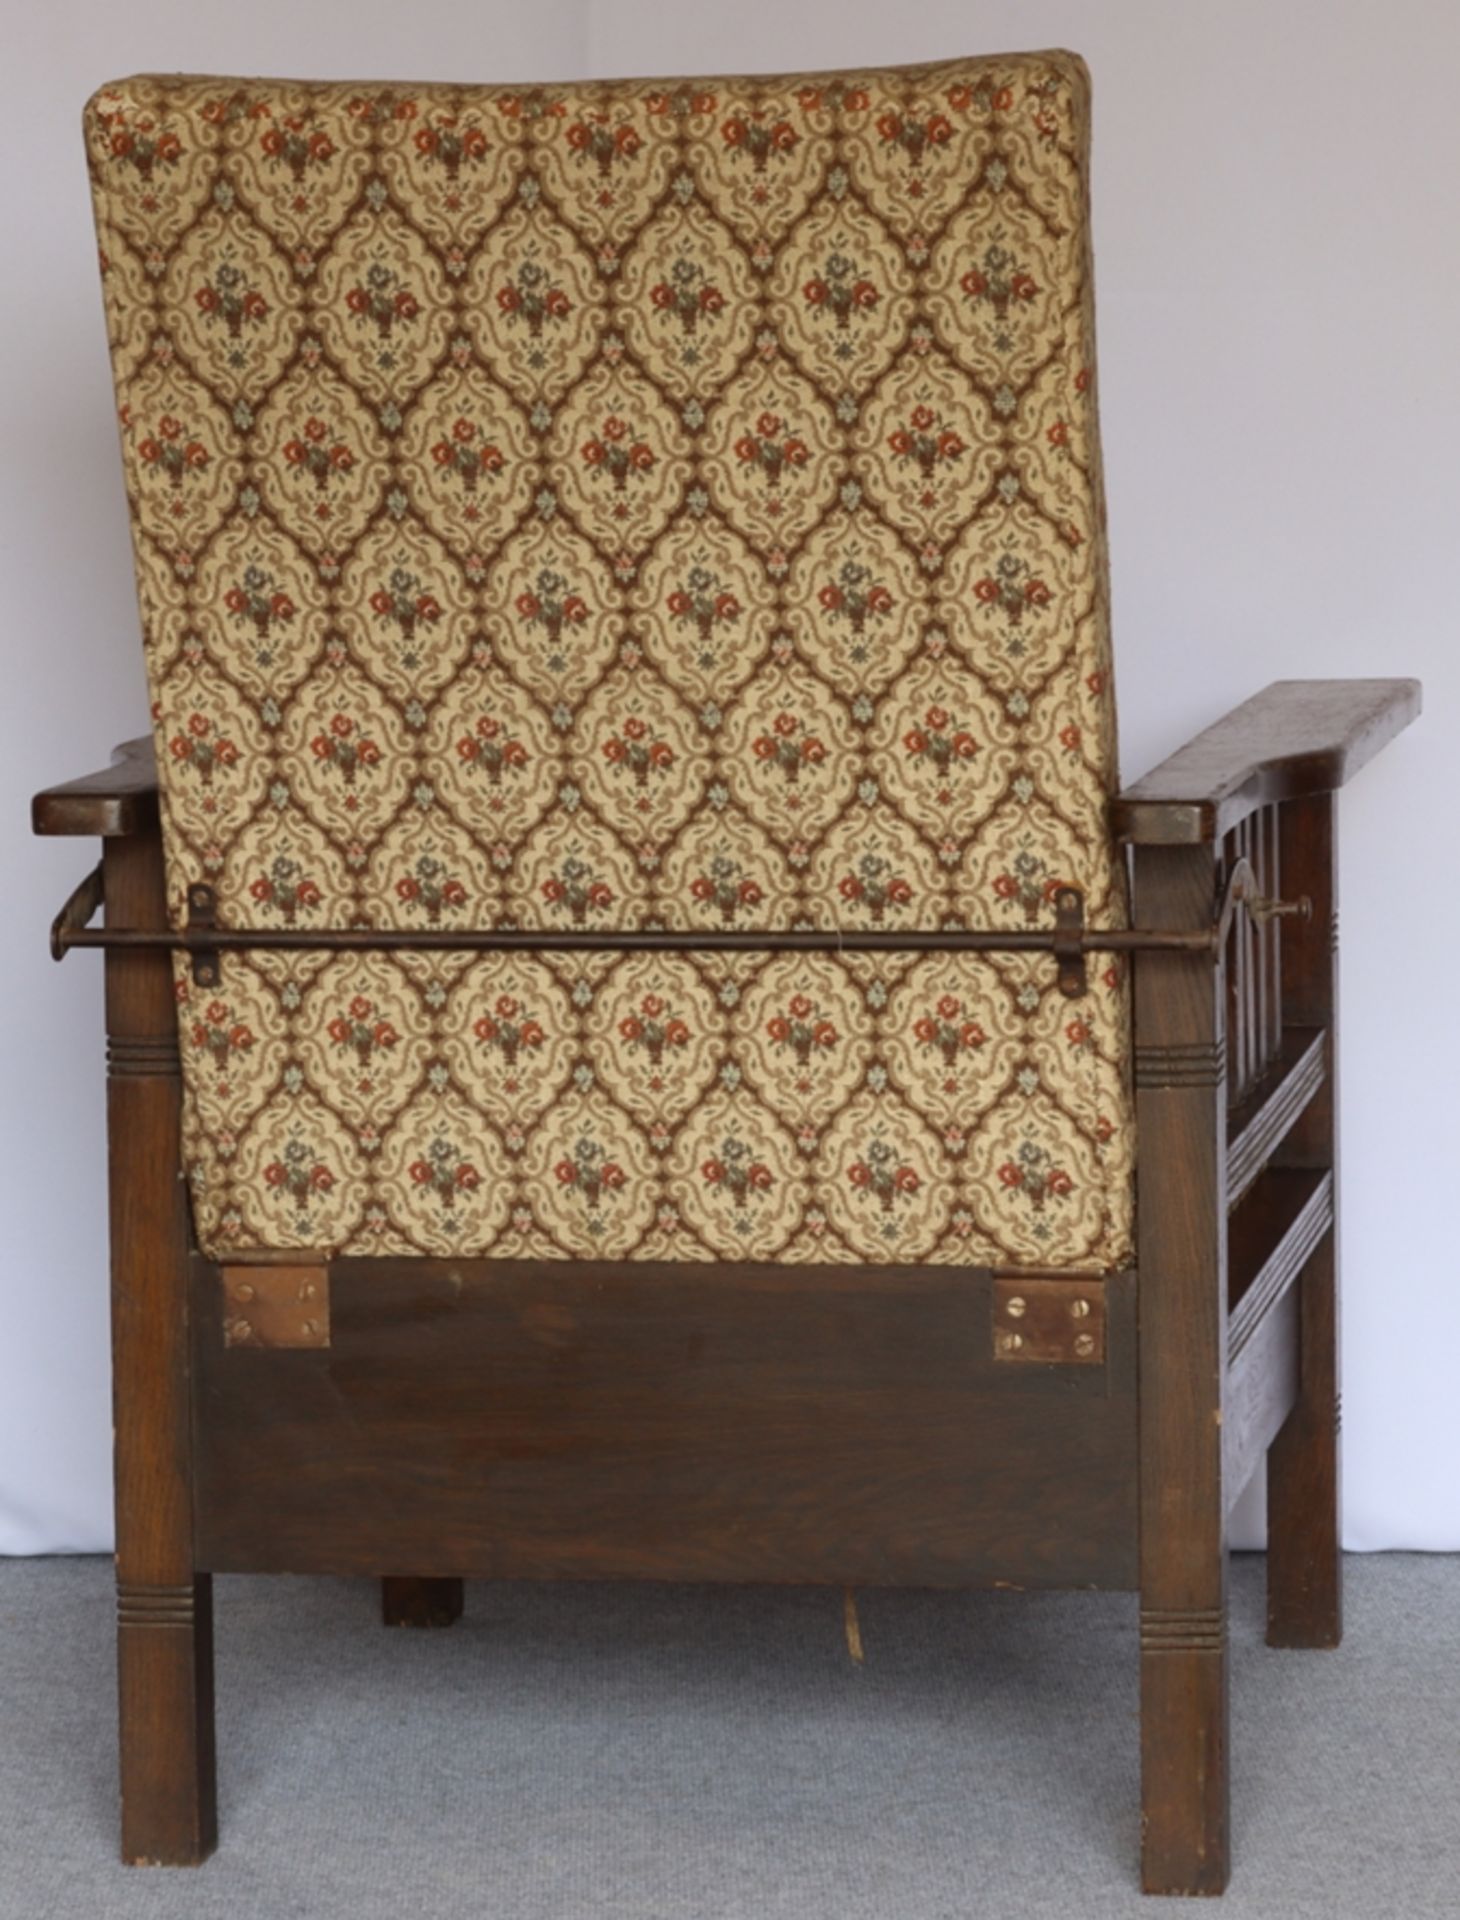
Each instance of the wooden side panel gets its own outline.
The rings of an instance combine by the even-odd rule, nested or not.
[[[133,1863],[194,1864],[210,1852],[216,1840],[210,1580],[196,1575],[192,1533],[188,1330],[189,1234],[180,1145],[181,1088],[170,960],[165,952],[115,951],[107,956],[108,1113],[115,1443],[116,1552],[123,1858]],[[161,850],[155,834],[107,841],[105,875],[108,925],[130,927],[164,924]]]
[[[1130,1275],[1108,1282],[1107,1365],[1005,1367],[992,1356],[990,1276],[974,1271],[340,1260],[331,1267],[332,1343],[328,1350],[276,1352],[224,1347],[216,1286],[198,1284],[197,1526],[201,1563],[211,1568],[450,1577],[628,1576],[698,1580],[1133,1587],[1136,1576],[1134,1301]]]

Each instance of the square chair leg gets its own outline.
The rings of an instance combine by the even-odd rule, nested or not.
[[[113,949],[107,954],[108,1117],[113,1339],[122,1853],[133,1864],[198,1864],[216,1841],[213,1709],[211,1586],[194,1567],[189,1342],[189,1231],[180,1142],[181,1088],[171,962],[163,951]],[[165,918],[160,844],[155,834],[108,840],[105,852],[106,914],[110,927],[161,926]]]
[[[1228,1660],[1226,1622],[1226,1509],[1223,1476],[1223,1401],[1227,1337],[1226,1085],[1223,980],[1208,956],[1145,952],[1135,968],[1137,1126],[1142,1146],[1138,1192],[1139,1282],[1141,1681],[1143,1885],[1150,1894],[1219,1894],[1229,1870]],[[1215,893],[1214,849],[1208,846],[1140,848],[1135,897],[1141,926],[1178,928],[1202,925]]]

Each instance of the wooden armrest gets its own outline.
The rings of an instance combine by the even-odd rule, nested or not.
[[[1414,679],[1278,680],[1206,730],[1117,797],[1112,822],[1117,839],[1142,844],[1195,844],[1218,840],[1257,807],[1339,788],[1421,713],[1421,684]]]
[[[152,828],[158,820],[158,783],[153,743],[149,736],[121,743],[114,751],[112,766],[42,791],[32,801],[32,830],[39,835],[123,837]]]

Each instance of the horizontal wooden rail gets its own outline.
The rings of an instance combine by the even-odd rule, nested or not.
[[[1285,1030],[1277,1058],[1244,1100],[1230,1111],[1228,1122],[1228,1207],[1235,1207],[1243,1200],[1274,1152],[1323,1083],[1326,1072],[1325,1030],[1321,1028],[1293,1028]]]
[[[1235,1365],[1278,1299],[1286,1292],[1333,1221],[1333,1178],[1331,1172],[1270,1168],[1261,1176],[1233,1216],[1229,1230],[1229,1364]]]
[[[1223,1434],[1223,1475],[1228,1505],[1240,1495],[1295,1404],[1299,1391],[1301,1362],[1297,1278],[1333,1224],[1333,1178],[1331,1172],[1280,1168],[1264,1171],[1233,1216],[1229,1236],[1229,1280],[1231,1307]]]

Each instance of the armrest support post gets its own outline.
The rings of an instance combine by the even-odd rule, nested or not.
[[[1223,1413],[1227,1350],[1224,969],[1219,955],[1145,951],[1134,956],[1135,1088],[1139,1140],[1137,1209],[1139,1302],[1141,1691],[1144,1828],[1143,1877],[1147,1892],[1222,1892],[1228,1865],[1228,1683]],[[1136,859],[1136,919],[1140,928],[1175,928],[1209,921],[1217,887],[1219,850],[1211,845],[1138,847]]]

